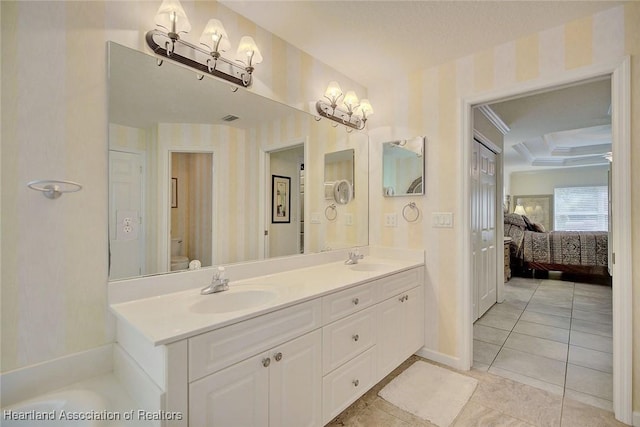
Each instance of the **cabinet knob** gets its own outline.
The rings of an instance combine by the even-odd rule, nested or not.
[[[262,360],[262,363],[264,367],[268,367],[270,365],[271,361],[271,359],[267,357]]]
[[[359,303],[359,298],[354,298],[352,301],[354,305],[358,305]]]
[[[409,298],[409,296],[407,295],[405,295],[405,300],[406,302]]]
[[[360,335],[356,334],[352,336],[353,340],[357,342],[359,340],[359,336]]]
[[[360,386],[359,385],[359,381],[360,380],[357,379],[353,380],[353,385],[356,387]]]
[[[405,298],[405,296],[401,296],[399,299],[400,302],[404,302]]]
[[[277,352],[279,353],[275,354],[274,358],[276,362],[277,362],[281,361],[283,356],[281,352]]]

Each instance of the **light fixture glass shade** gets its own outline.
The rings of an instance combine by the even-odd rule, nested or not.
[[[350,111],[356,108],[359,104],[359,100],[354,91],[348,91],[345,96],[343,102],[344,104]]]
[[[520,215],[526,215],[526,212],[524,208],[521,204],[517,204],[515,208],[514,213]]]
[[[224,52],[228,51],[231,47],[227,34],[221,21],[214,19],[210,19],[207,24],[200,38],[200,43],[208,47],[211,51]],[[217,43],[217,49],[215,48]]]
[[[163,1],[155,17],[155,23],[159,26],[164,28],[171,32],[180,33],[188,33],[191,29],[191,25],[189,22],[185,12],[181,5],[179,0],[163,0]]]
[[[325,92],[325,96],[333,102],[334,102],[342,95],[342,91],[339,85],[336,81],[331,81],[328,86]]]
[[[242,62],[247,66],[252,66],[261,63],[263,59],[259,50],[252,37],[248,36],[243,36],[240,40],[239,45],[237,50],[236,59]]]
[[[360,102],[359,109],[363,116],[364,117],[369,117],[370,115],[374,114],[374,111],[368,99],[362,99]]]

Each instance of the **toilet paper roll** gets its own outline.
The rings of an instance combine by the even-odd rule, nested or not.
[[[198,260],[192,260],[189,264],[189,270],[196,270],[201,268],[201,262]]]

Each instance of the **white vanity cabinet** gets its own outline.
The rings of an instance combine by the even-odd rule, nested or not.
[[[194,427],[233,426],[269,426],[312,427],[320,425],[322,368],[321,359],[321,330],[314,331],[191,383],[189,387],[189,425]]]
[[[413,266],[402,270],[379,275],[371,274],[364,280],[358,276],[338,288],[331,281],[331,275],[326,276],[327,286],[293,304],[233,323],[157,346],[126,322],[126,317],[119,319],[118,344],[130,356],[132,369],[139,366],[137,374],[155,390],[155,404],[143,405],[185,414],[183,419],[156,423],[159,427],[261,426],[270,427],[319,427],[327,423],[420,348],[424,342],[424,266]],[[147,395],[139,393],[139,401]]]
[[[378,339],[377,352],[377,380],[381,379],[393,370],[411,354],[421,347],[424,341],[424,312],[423,287],[420,286],[393,296],[378,305],[377,322]]]

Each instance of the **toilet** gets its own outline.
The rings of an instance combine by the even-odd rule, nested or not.
[[[173,271],[184,270],[188,269],[190,260],[187,256],[181,255],[182,251],[182,238],[171,238],[171,266],[170,270]]]

